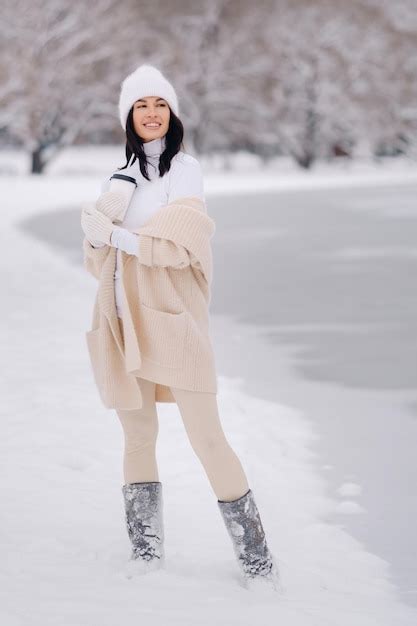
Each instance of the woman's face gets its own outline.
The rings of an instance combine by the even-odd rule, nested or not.
[[[163,98],[155,96],[140,98],[134,103],[133,110],[133,120],[135,132],[142,138],[143,142],[147,142],[164,136],[168,131],[170,115],[170,110],[167,102]]]

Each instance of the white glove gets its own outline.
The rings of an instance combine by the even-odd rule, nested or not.
[[[106,215],[88,205],[82,209],[81,220],[81,225],[86,237],[90,241],[98,241],[111,246],[111,234],[114,228],[115,228],[111,220]]]
[[[127,229],[121,227],[115,226],[111,236],[111,245],[117,248],[122,250],[128,254],[139,256],[139,235],[131,232]]]

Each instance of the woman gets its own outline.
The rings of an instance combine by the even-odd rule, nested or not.
[[[100,281],[94,308],[93,327],[87,334],[87,342],[96,383],[105,406],[115,409],[122,425],[125,439],[123,492],[128,533],[132,544],[131,560],[142,564],[145,571],[164,566],[164,536],[162,512],[162,484],[159,480],[155,451],[158,432],[156,402],[176,402],[192,447],[202,464],[215,495],[246,583],[257,580],[268,581],[277,590],[278,574],[275,560],[268,547],[257,507],[240,461],[228,442],[219,419],[215,365],[209,332],[209,309],[212,266],[210,239],[216,227],[206,211],[201,168],[198,160],[180,150],[184,129],[178,115],[178,102],[174,88],[155,66],[142,65],[122,82],[119,103],[120,121],[126,133],[126,165],[111,177],[133,181],[136,186],[122,221],[117,224],[114,218],[120,208],[121,196],[110,190],[110,181],[106,181],[95,207],[84,207],[82,214],[84,261],[86,269]]]

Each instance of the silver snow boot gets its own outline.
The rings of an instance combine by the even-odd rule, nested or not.
[[[162,483],[154,481],[132,483],[123,485],[122,490],[124,498],[127,530],[132,546],[132,551],[130,559],[136,562],[136,571],[141,570],[145,572],[149,570],[162,568],[165,562],[164,545],[163,512]]]
[[[243,580],[246,587],[254,587],[253,582],[261,581],[266,582],[276,591],[282,591],[276,562],[267,545],[264,531],[252,490],[250,488],[246,494],[233,501],[217,501],[228,532],[232,540],[234,551],[243,574]]]

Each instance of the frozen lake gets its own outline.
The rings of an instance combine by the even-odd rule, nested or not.
[[[417,537],[414,529],[417,518],[417,462],[416,455],[417,433],[417,225],[416,184],[377,188],[315,190],[265,195],[210,199],[210,210],[216,221],[215,284],[212,306],[213,314],[231,316],[246,326],[237,342],[225,343],[220,367],[226,375],[240,374],[245,377],[248,392],[301,408],[314,422],[320,439],[317,445],[322,471],[328,482],[329,493],[340,496],[340,512],[332,518],[334,522],[343,525],[371,550],[390,561],[393,580],[400,586],[404,600],[417,606]],[[262,326],[262,342],[247,329],[247,325]]]

